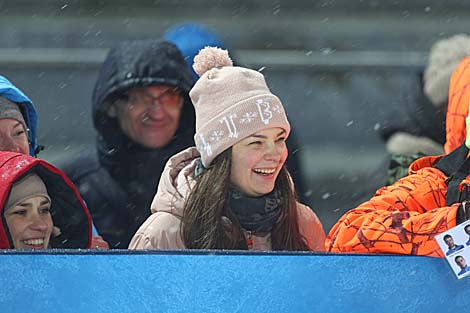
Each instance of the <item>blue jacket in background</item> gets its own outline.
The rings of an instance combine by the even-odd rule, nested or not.
[[[178,24],[172,27],[164,34],[163,38],[168,41],[176,45],[183,55],[185,60],[192,71],[195,80],[199,80],[199,77],[192,67],[194,58],[199,52],[203,48],[207,46],[212,46],[227,49],[218,34],[205,26],[195,23],[184,23],[182,24]]]

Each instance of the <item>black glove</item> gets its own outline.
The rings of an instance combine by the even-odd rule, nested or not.
[[[470,205],[466,200],[459,205],[456,218],[456,223],[459,224],[460,224],[470,219]]]

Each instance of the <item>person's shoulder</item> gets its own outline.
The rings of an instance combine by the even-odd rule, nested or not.
[[[312,209],[308,206],[302,203],[298,202],[296,202],[297,209],[298,213],[298,215],[305,216],[311,216],[315,215]]]
[[[147,219],[141,226],[137,232],[146,235],[153,235],[162,233],[162,232],[174,234],[178,232],[180,227],[181,221],[179,217],[169,212],[163,211],[159,211],[150,215]]]
[[[311,251],[325,251],[325,234],[322,223],[318,217],[315,213],[310,207],[299,202],[297,202],[297,209],[298,221],[300,233],[304,236]]]
[[[308,223],[309,224],[313,223],[314,224],[318,227],[322,229],[323,229],[322,223],[316,214],[313,209],[306,205],[299,202],[297,202],[297,215],[300,221],[300,225],[304,221]]]
[[[96,173],[100,168],[99,162],[95,148],[90,148],[73,155],[60,158],[52,163],[56,166],[66,173],[66,174],[72,181],[76,182],[89,175],[92,173]]]
[[[455,245],[455,247],[453,248],[449,248],[447,252],[446,251],[446,256],[447,256],[455,252],[464,248],[464,245]]]
[[[176,216],[168,212],[156,212],[149,217],[140,227],[130,242],[129,249],[180,249],[184,248],[181,238],[181,220]]]

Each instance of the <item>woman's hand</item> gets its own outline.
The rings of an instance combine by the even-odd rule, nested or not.
[[[109,244],[100,236],[93,236],[91,241],[91,245],[90,249],[109,249]]]

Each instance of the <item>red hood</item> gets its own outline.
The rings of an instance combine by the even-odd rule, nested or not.
[[[466,136],[466,127],[465,118],[467,117],[468,113],[470,97],[470,57],[465,57],[461,62],[457,68],[453,73],[450,82],[448,107],[446,117],[446,142],[444,147],[446,155],[464,143]]]
[[[61,235],[51,239],[51,248],[89,248],[91,240],[91,217],[77,189],[61,170],[42,160],[26,155],[18,153],[1,151],[0,154],[0,213],[2,217],[2,223],[0,223],[0,249],[11,249],[9,237],[3,216],[4,205],[8,196],[13,183],[30,171],[34,171],[41,177],[45,184],[52,203],[51,209],[53,222],[61,231]]]

